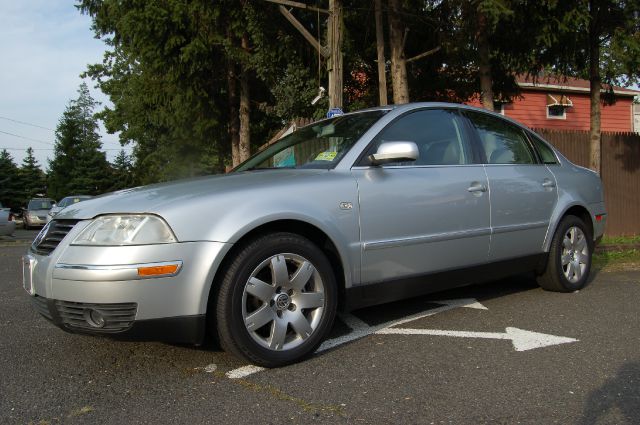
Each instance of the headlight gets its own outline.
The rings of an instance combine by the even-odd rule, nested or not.
[[[38,216],[35,214],[28,214],[30,219],[34,220],[38,220]]]
[[[160,244],[177,242],[177,241],[172,231],[162,218],[152,215],[111,215],[98,217],[79,234],[72,243],[72,245],[87,245],[110,246]]]

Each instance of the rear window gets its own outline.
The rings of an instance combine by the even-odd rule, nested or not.
[[[547,144],[534,134],[530,134],[531,136],[530,138],[535,148],[539,154],[544,164],[550,165],[559,163],[553,151]]]
[[[28,209],[31,210],[48,210],[52,208],[52,204],[50,200],[31,200],[28,205]]]

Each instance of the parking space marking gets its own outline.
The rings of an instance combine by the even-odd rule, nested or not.
[[[230,371],[225,374],[228,378],[233,379],[238,379],[243,378],[249,375],[265,370],[265,368],[254,365],[246,365],[239,368]]]
[[[352,331],[345,335],[324,341],[315,353],[319,353],[367,336],[375,333],[383,329],[399,325],[457,308],[468,308],[485,310],[489,309],[473,298],[467,298],[465,299],[442,300],[436,301],[428,301],[432,304],[441,304],[441,307],[431,308],[422,311],[406,317],[389,321],[379,325],[371,326],[357,317],[351,314],[340,314],[339,317]],[[228,372],[227,371],[226,376],[231,379],[239,379],[261,371],[266,369],[253,365],[246,365]]]
[[[511,327],[507,327],[505,333],[485,332],[459,331],[443,330],[421,329],[397,328],[389,328],[381,329],[375,333],[380,334],[411,335],[421,335],[444,336],[470,338],[499,339],[511,340],[516,351],[523,351],[550,346],[574,342],[578,341],[577,339],[557,336],[534,332]]]

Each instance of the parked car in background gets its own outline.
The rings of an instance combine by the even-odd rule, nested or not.
[[[50,209],[47,215],[47,220],[46,218],[47,223],[57,214],[64,208],[70,205],[92,198],[92,196],[86,195],[74,195],[72,196],[68,196],[64,198],[58,203]]]
[[[0,209],[0,236],[12,235],[14,232],[16,227],[16,223],[12,220],[12,216],[9,209]]]
[[[425,103],[382,107],[338,116],[307,125],[269,146],[226,175],[204,177],[130,189],[95,198],[62,210],[40,233],[23,259],[23,284],[39,313],[66,331],[121,337],[201,343],[207,330],[219,338],[223,348],[254,364],[271,367],[292,363],[313,352],[327,336],[339,306],[347,310],[532,271],[544,289],[571,293],[587,285],[594,245],[603,235],[606,219],[602,182],[596,173],[573,164],[531,130],[501,115],[459,104]],[[540,320],[548,319],[541,310]]]
[[[47,198],[35,198],[30,200],[27,207],[23,213],[23,226],[26,230],[36,226],[44,226],[47,222],[47,214],[55,204],[54,200]]]

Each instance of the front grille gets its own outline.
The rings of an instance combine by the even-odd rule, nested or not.
[[[32,244],[31,249],[34,253],[41,255],[49,255],[59,244],[77,223],[80,220],[64,220],[54,220],[50,222],[48,226],[43,229],[44,235],[40,234]]]
[[[90,304],[56,300],[55,307],[62,322],[67,327],[78,330],[84,330],[93,332],[110,333],[122,332],[131,328],[135,319],[137,308],[137,303]],[[96,327],[89,324],[87,320],[87,315],[90,310],[96,310],[104,317],[105,323],[103,327]]]
[[[36,295],[36,296],[31,297],[33,305],[38,312],[39,313],[49,320],[52,320],[52,317],[48,307],[47,300],[46,298],[42,297]]]

